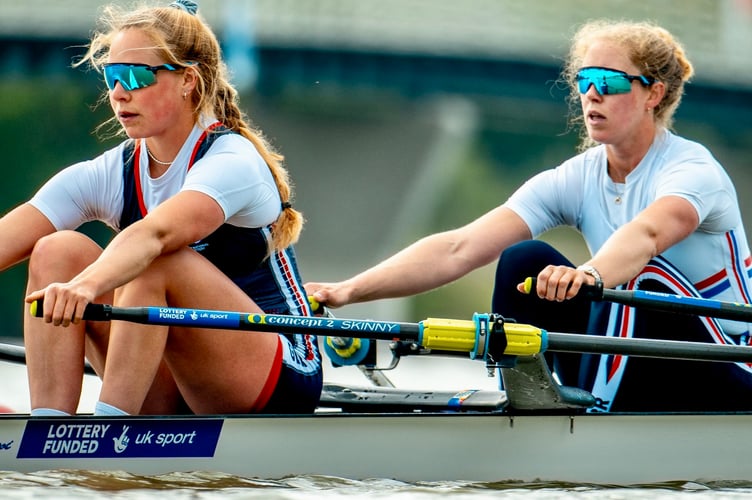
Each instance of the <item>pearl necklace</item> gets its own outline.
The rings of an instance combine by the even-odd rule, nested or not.
[[[170,162],[164,162],[157,159],[151,152],[145,144],[145,148],[148,155],[153,161],[160,165],[165,166],[170,166],[174,161],[174,160]]]
[[[614,183],[614,185],[617,195],[614,200],[615,204],[621,204],[623,200],[623,196],[626,189],[626,184]],[[621,190],[618,188],[621,187]]]

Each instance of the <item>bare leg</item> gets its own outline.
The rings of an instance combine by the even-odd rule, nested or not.
[[[130,413],[176,403],[174,389],[165,383],[161,386],[156,374],[164,375],[160,366],[163,358],[186,402],[195,413],[247,412],[252,408],[270,373],[278,344],[277,334],[219,330],[172,328],[117,322],[112,322],[109,349],[100,400]],[[119,306],[166,305],[182,307],[262,312],[251,299],[214,266],[193,250],[186,249],[159,258],[141,275],[118,290],[116,302]]]
[[[92,326],[84,322],[64,328],[55,326],[26,314],[24,318],[24,339],[27,355],[27,365],[32,409],[43,407],[57,409],[71,414],[75,413],[79,403],[83,374],[85,350],[96,351],[106,349],[106,325]],[[27,291],[39,290],[51,282],[67,282],[97,258],[101,251],[99,246],[80,232],[62,231],[40,239],[33,250],[29,263],[29,275]],[[88,327],[92,336],[89,342],[84,341]],[[102,368],[102,364],[96,362],[97,356],[93,356],[95,368]]]
[[[163,326],[139,325],[116,321],[112,323],[100,401],[113,405],[130,414],[139,413],[158,373],[165,349],[169,329]],[[157,289],[149,291],[136,285],[147,281],[144,277],[138,277],[132,282],[121,287],[115,297],[116,305],[132,304],[137,299],[141,305],[165,305],[165,295],[164,290]],[[159,394],[158,388],[154,388],[152,398],[165,400],[168,394]],[[169,407],[171,403],[165,402]],[[147,269],[146,274],[151,274]]]
[[[162,360],[152,383],[152,384],[139,413],[145,415],[188,414],[192,413],[186,404],[178,388],[173,376],[166,363]]]

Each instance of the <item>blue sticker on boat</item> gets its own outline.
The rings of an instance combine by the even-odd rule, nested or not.
[[[448,400],[447,405],[450,409],[460,409],[465,400],[472,396],[478,390],[466,390],[456,394]]]
[[[90,458],[170,458],[213,457],[222,427],[223,419],[96,419],[87,417],[74,419],[32,419],[27,422],[17,455],[19,459]]]
[[[174,325],[182,325],[190,327],[233,328],[239,326],[241,314],[233,312],[193,309],[185,309],[166,307],[148,307],[148,323]]]

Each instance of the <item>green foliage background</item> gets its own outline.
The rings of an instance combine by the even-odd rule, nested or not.
[[[65,84],[50,86],[48,82],[29,80],[0,82],[0,93],[3,103],[0,107],[0,138],[3,150],[2,183],[0,187],[0,211],[4,214],[30,198],[42,184],[62,167],[90,158],[99,152],[110,142],[98,139],[94,133],[95,127],[110,117],[109,106],[101,106],[93,110],[99,96],[81,85]],[[0,315],[3,319],[0,336],[21,336],[22,315],[25,310],[23,300],[26,276],[26,263],[21,263],[0,274]],[[111,233],[103,227],[92,225],[81,228],[100,242],[105,243]]]

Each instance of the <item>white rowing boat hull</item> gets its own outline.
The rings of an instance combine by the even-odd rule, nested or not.
[[[373,415],[369,414],[323,413],[310,416],[263,416],[94,418],[89,416],[70,418],[40,419],[17,415],[0,416],[0,469],[27,472],[56,469],[117,470],[149,475],[178,471],[217,471],[246,477],[273,478],[309,474],[358,479],[377,477],[411,481],[469,480],[474,481],[553,481],[629,485],[681,480],[749,480],[751,475],[747,461],[752,434],[752,414],[680,415],[631,415],[609,414],[549,415],[456,414],[426,413]]]

